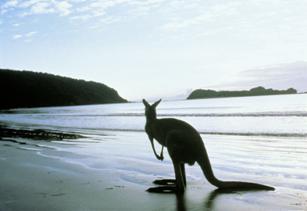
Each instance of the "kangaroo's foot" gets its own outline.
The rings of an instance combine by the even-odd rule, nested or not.
[[[160,186],[148,188],[146,191],[152,193],[178,193],[178,190],[175,185],[170,185],[166,186]]]
[[[176,184],[176,180],[174,179],[157,179],[159,180],[154,180],[153,183],[159,185],[175,185]]]

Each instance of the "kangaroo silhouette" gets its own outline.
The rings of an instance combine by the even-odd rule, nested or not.
[[[273,187],[255,183],[236,181],[223,181],[216,178],[213,172],[207,152],[199,132],[188,123],[178,119],[172,118],[166,118],[158,119],[156,113],[156,108],[161,101],[161,99],[153,104],[151,105],[143,98],[143,103],[145,106],[145,111],[146,121],[145,130],[149,138],[154,153],[157,159],[162,160],[164,159],[163,152],[164,147],[167,147],[168,152],[172,161],[175,173],[175,180],[165,179],[153,181],[155,184],[166,185],[170,186],[162,186],[148,189],[149,192],[165,192],[164,190],[180,193],[185,192],[186,182],[185,168],[184,164],[193,165],[196,161],[201,168],[206,179],[213,185],[220,189],[247,190],[274,190]],[[160,155],[157,154],[154,145],[154,138],[162,145],[162,147]]]

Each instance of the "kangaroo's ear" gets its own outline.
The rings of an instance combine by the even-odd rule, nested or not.
[[[157,101],[151,106],[156,107],[157,107],[159,103],[160,103],[162,99],[161,99]]]
[[[150,105],[144,98],[142,101],[145,106],[145,107],[149,107]]]

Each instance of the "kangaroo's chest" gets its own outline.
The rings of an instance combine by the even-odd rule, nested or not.
[[[159,127],[156,125],[152,124],[150,125],[146,125],[145,128],[147,134],[151,137],[157,140],[160,144],[165,146],[165,139],[166,135],[164,130],[163,130]]]

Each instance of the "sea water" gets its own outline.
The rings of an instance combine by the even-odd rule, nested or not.
[[[158,118],[178,118],[188,122],[192,125],[202,134],[233,135],[267,136],[294,137],[307,137],[307,94],[299,94],[295,95],[282,95],[250,97],[240,97],[174,101],[162,101],[157,108],[157,112]],[[78,106],[56,107],[21,109],[15,109],[0,114],[0,121],[5,122],[16,123],[31,126],[35,126],[67,129],[72,130],[76,129],[93,130],[140,131],[144,131],[145,120],[143,103],[132,103]]]

